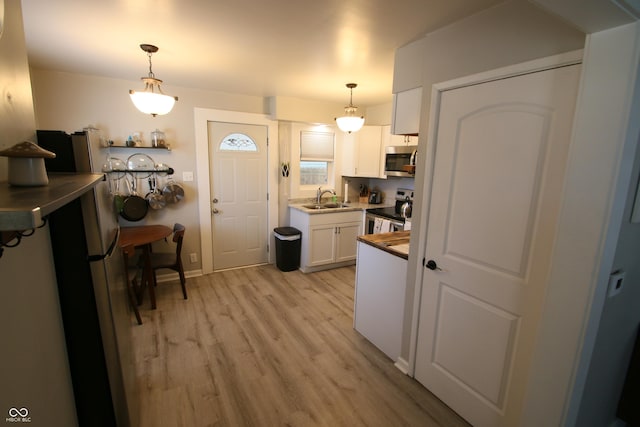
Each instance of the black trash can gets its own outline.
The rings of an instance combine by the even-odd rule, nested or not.
[[[278,268],[282,271],[292,271],[297,269],[300,263],[301,241],[301,231],[293,227],[276,227],[274,231],[276,250],[276,263]]]

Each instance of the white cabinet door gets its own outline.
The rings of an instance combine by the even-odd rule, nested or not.
[[[331,268],[337,266],[354,264],[356,257],[356,238],[362,231],[363,211],[354,211],[314,214],[308,214],[294,208],[290,208],[290,225],[302,231],[300,269],[306,273]]]
[[[356,285],[354,301],[354,328],[395,362],[400,358],[403,330],[407,264],[407,260],[388,253],[362,242],[357,242],[358,257],[356,265]]]
[[[415,360],[415,378],[474,426],[518,426],[545,292],[557,218],[561,203],[563,182],[580,71],[579,64],[441,92],[433,176],[427,178],[432,184],[425,253],[441,270],[424,269]]]
[[[413,89],[396,93],[393,97],[392,126],[392,133],[396,135],[405,135],[409,134],[416,135],[419,133],[420,118],[422,98],[422,88],[418,87]]]
[[[356,176],[365,177],[380,177],[381,140],[381,126],[365,126],[357,133],[357,163]]]
[[[383,150],[382,145],[382,135],[381,126],[364,126],[361,130],[354,134],[345,137],[343,145],[343,168],[342,166],[343,175],[355,177],[370,177],[374,178],[381,177],[381,171],[380,167]]]
[[[362,224],[359,222],[353,222],[355,223],[337,224],[335,237],[336,235],[335,261],[338,262],[347,261],[356,259],[357,251],[357,236],[361,234]]]
[[[335,262],[335,251],[336,229],[334,225],[318,225],[314,226],[310,226],[308,235],[309,257],[307,264],[309,266],[314,266],[332,263]]]

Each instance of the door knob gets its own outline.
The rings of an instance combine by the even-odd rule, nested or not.
[[[425,267],[431,270],[438,271],[442,271],[442,269],[438,267],[436,262],[433,260],[428,260],[425,265]]]
[[[218,203],[218,199],[216,198],[215,198],[211,201],[214,203]]]
[[[214,214],[218,214],[219,212],[219,210],[215,208],[212,210],[213,215]]]

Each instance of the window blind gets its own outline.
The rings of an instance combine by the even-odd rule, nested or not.
[[[322,132],[301,131],[300,144],[300,159],[303,161],[334,161],[334,134]]]

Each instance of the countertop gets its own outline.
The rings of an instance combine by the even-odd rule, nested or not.
[[[404,259],[408,259],[410,236],[410,230],[408,231],[400,231],[387,233],[369,234],[358,236],[357,240]]]
[[[395,206],[395,203],[390,205],[388,203],[374,204],[355,202],[343,203],[339,201],[337,202],[342,207],[322,209],[312,209],[304,207],[304,205],[315,205],[315,201],[311,199],[304,201],[291,201],[288,206],[290,207],[309,214],[325,214],[339,212],[358,211],[358,210],[362,211],[373,208],[390,207]],[[323,199],[321,204],[333,203],[329,200]]]

